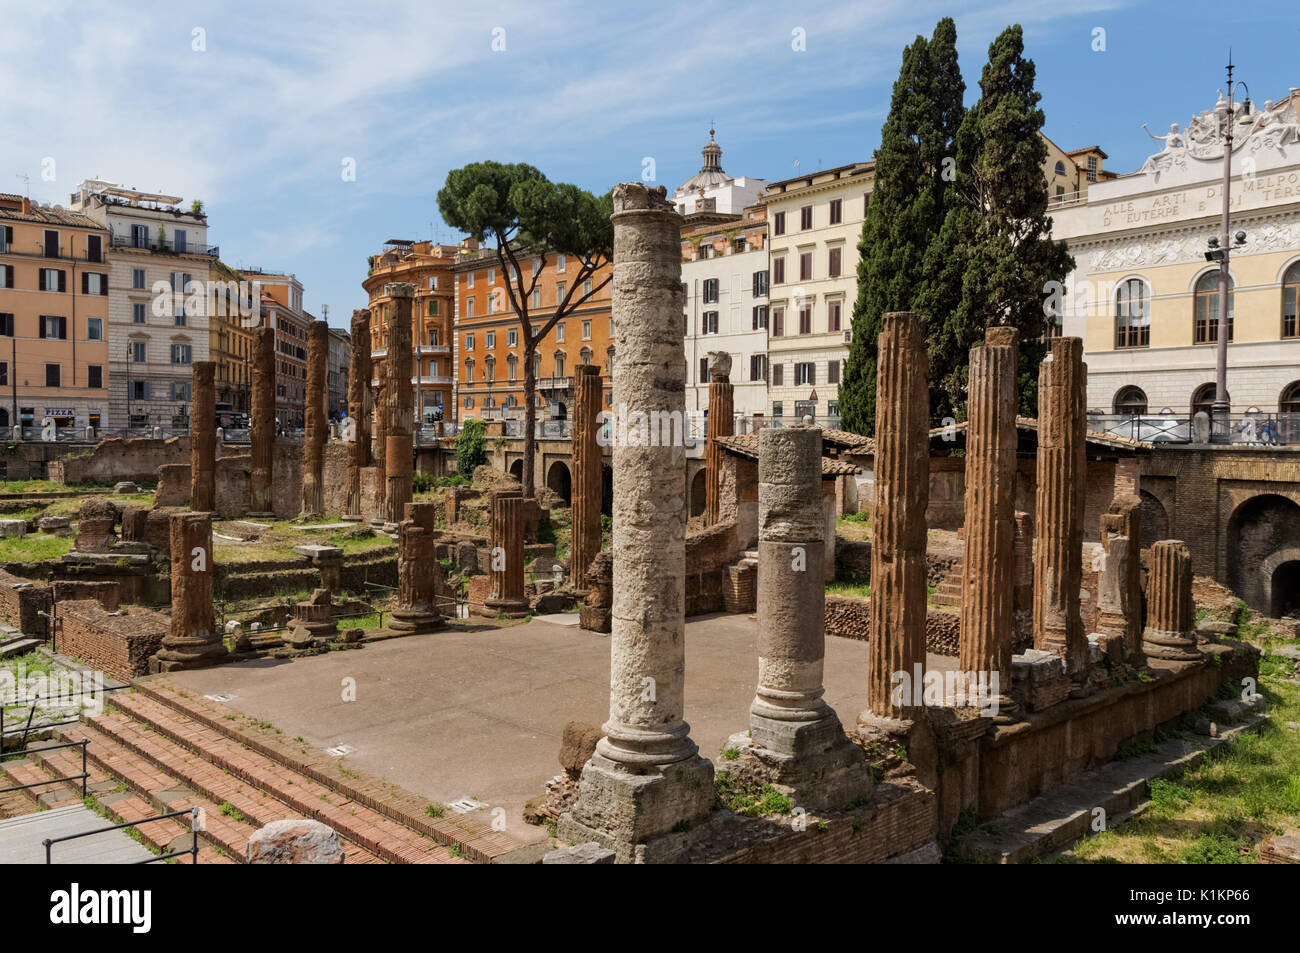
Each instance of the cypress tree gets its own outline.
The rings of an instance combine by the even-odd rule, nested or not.
[[[982,342],[987,325],[1012,325],[1020,330],[1020,412],[1032,416],[1036,414],[1038,365],[1045,352],[1044,337],[1051,325],[1044,306],[1050,282],[1063,282],[1074,264],[1064,241],[1050,240],[1051,219],[1047,216],[1048,188],[1043,169],[1048,148],[1040,133],[1044,122],[1033,61],[1024,57],[1022,28],[1015,24],[1002,32],[989,47],[989,60],[982,73],[980,100],[966,113],[956,141],[957,163],[956,187],[948,191],[945,221],[925,260],[934,277],[920,306],[932,316],[928,337],[933,411],[936,419],[964,417],[969,350]]]
[[[899,76],[893,88],[889,115],[882,129],[881,144],[876,153],[873,187],[858,246],[857,296],[852,319],[853,338],[838,395],[843,427],[867,435],[874,433],[876,386],[876,348],[884,312],[915,309],[925,295],[927,252],[943,222],[954,163],[953,140],[962,122],[964,86],[957,60],[955,24],[950,17],[939,21],[929,41],[919,35],[904,51]]]

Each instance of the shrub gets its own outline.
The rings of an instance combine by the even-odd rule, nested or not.
[[[456,449],[457,470],[459,475],[469,478],[477,467],[486,462],[485,436],[486,426],[482,420],[471,419],[465,421],[461,431],[457,438]]]

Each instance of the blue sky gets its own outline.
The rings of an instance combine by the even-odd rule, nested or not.
[[[1230,44],[1242,78],[1260,104],[1300,85],[1300,15],[1293,0],[1243,3],[1004,0],[986,4],[851,0],[835,3],[531,3],[203,4],[22,3],[0,0],[0,191],[30,191],[37,201],[65,203],[78,182],[90,176],[206,201],[210,236],[230,265],[294,271],[303,283],[309,311],[328,303],[332,325],[346,326],[353,308],[363,306],[366,259],[389,238],[456,240],[438,218],[435,195],[449,169],[479,159],[532,162],[552,178],[599,190],[640,176],[644,157],[654,158],[658,182],[671,188],[697,171],[709,124],[714,120],[728,173],[778,180],[821,168],[871,158],[905,45],[945,14],[955,17],[968,104],[975,96],[989,41],[1008,23],[1020,22],[1037,69],[1049,135],[1066,149],[1100,143],[1116,171],[1132,171],[1156,148],[1140,127],[1161,131],[1214,103]],[[355,160],[355,182],[341,177],[345,159]],[[46,157],[53,157],[54,182],[41,179]],[[1095,29],[1104,29],[1105,51],[1093,50]],[[804,30],[805,50],[792,49],[795,29]]]

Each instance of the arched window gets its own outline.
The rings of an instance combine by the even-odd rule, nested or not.
[[[1201,276],[1195,285],[1194,330],[1194,344],[1217,343],[1219,318],[1219,271],[1210,271]],[[1228,291],[1228,340],[1233,341],[1234,296],[1234,283],[1229,276]]]
[[[1063,176],[1066,174],[1066,169],[1063,161],[1058,160],[1055,165],[1055,174]]]
[[[580,351],[580,359],[582,365],[590,365],[593,353],[590,347],[584,347]]]
[[[615,349],[612,344],[607,350],[606,354],[607,358],[606,371],[606,377],[612,380],[615,354]]]
[[[495,377],[495,359],[491,356],[487,356],[485,359],[485,381],[490,383],[494,381]]]
[[[558,350],[554,352],[554,377],[561,378],[565,376],[565,369],[566,355],[564,351]]]
[[[467,383],[472,383],[474,379],[474,360],[471,358],[467,358],[465,362],[466,374],[465,378]]]
[[[1203,411],[1209,414],[1216,394],[1216,384],[1212,382],[1201,385],[1194,393],[1191,404],[1191,413],[1194,415],[1199,412]]]
[[[1282,279],[1282,324],[1281,337],[1286,338],[1292,338],[1300,336],[1300,320],[1297,315],[1300,310],[1300,260],[1288,268]]]
[[[507,358],[507,366],[508,380],[513,381],[517,379],[517,356],[511,353]]]
[[[1146,414],[1148,410],[1148,402],[1145,393],[1137,386],[1130,385],[1122,388],[1117,393],[1114,399],[1114,414],[1128,416],[1141,416]]]
[[[1150,329],[1149,306],[1146,285],[1140,278],[1130,278],[1121,283],[1117,291],[1116,300],[1115,335],[1115,348],[1145,347],[1149,345],[1149,333]]]

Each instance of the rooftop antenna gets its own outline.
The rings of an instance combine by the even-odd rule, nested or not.
[[[321,308],[322,314],[322,319],[328,324],[328,318],[329,308],[328,304],[322,304]]]
[[[15,177],[24,181],[25,185],[26,196],[30,201],[30,176],[26,174],[17,174]]]

